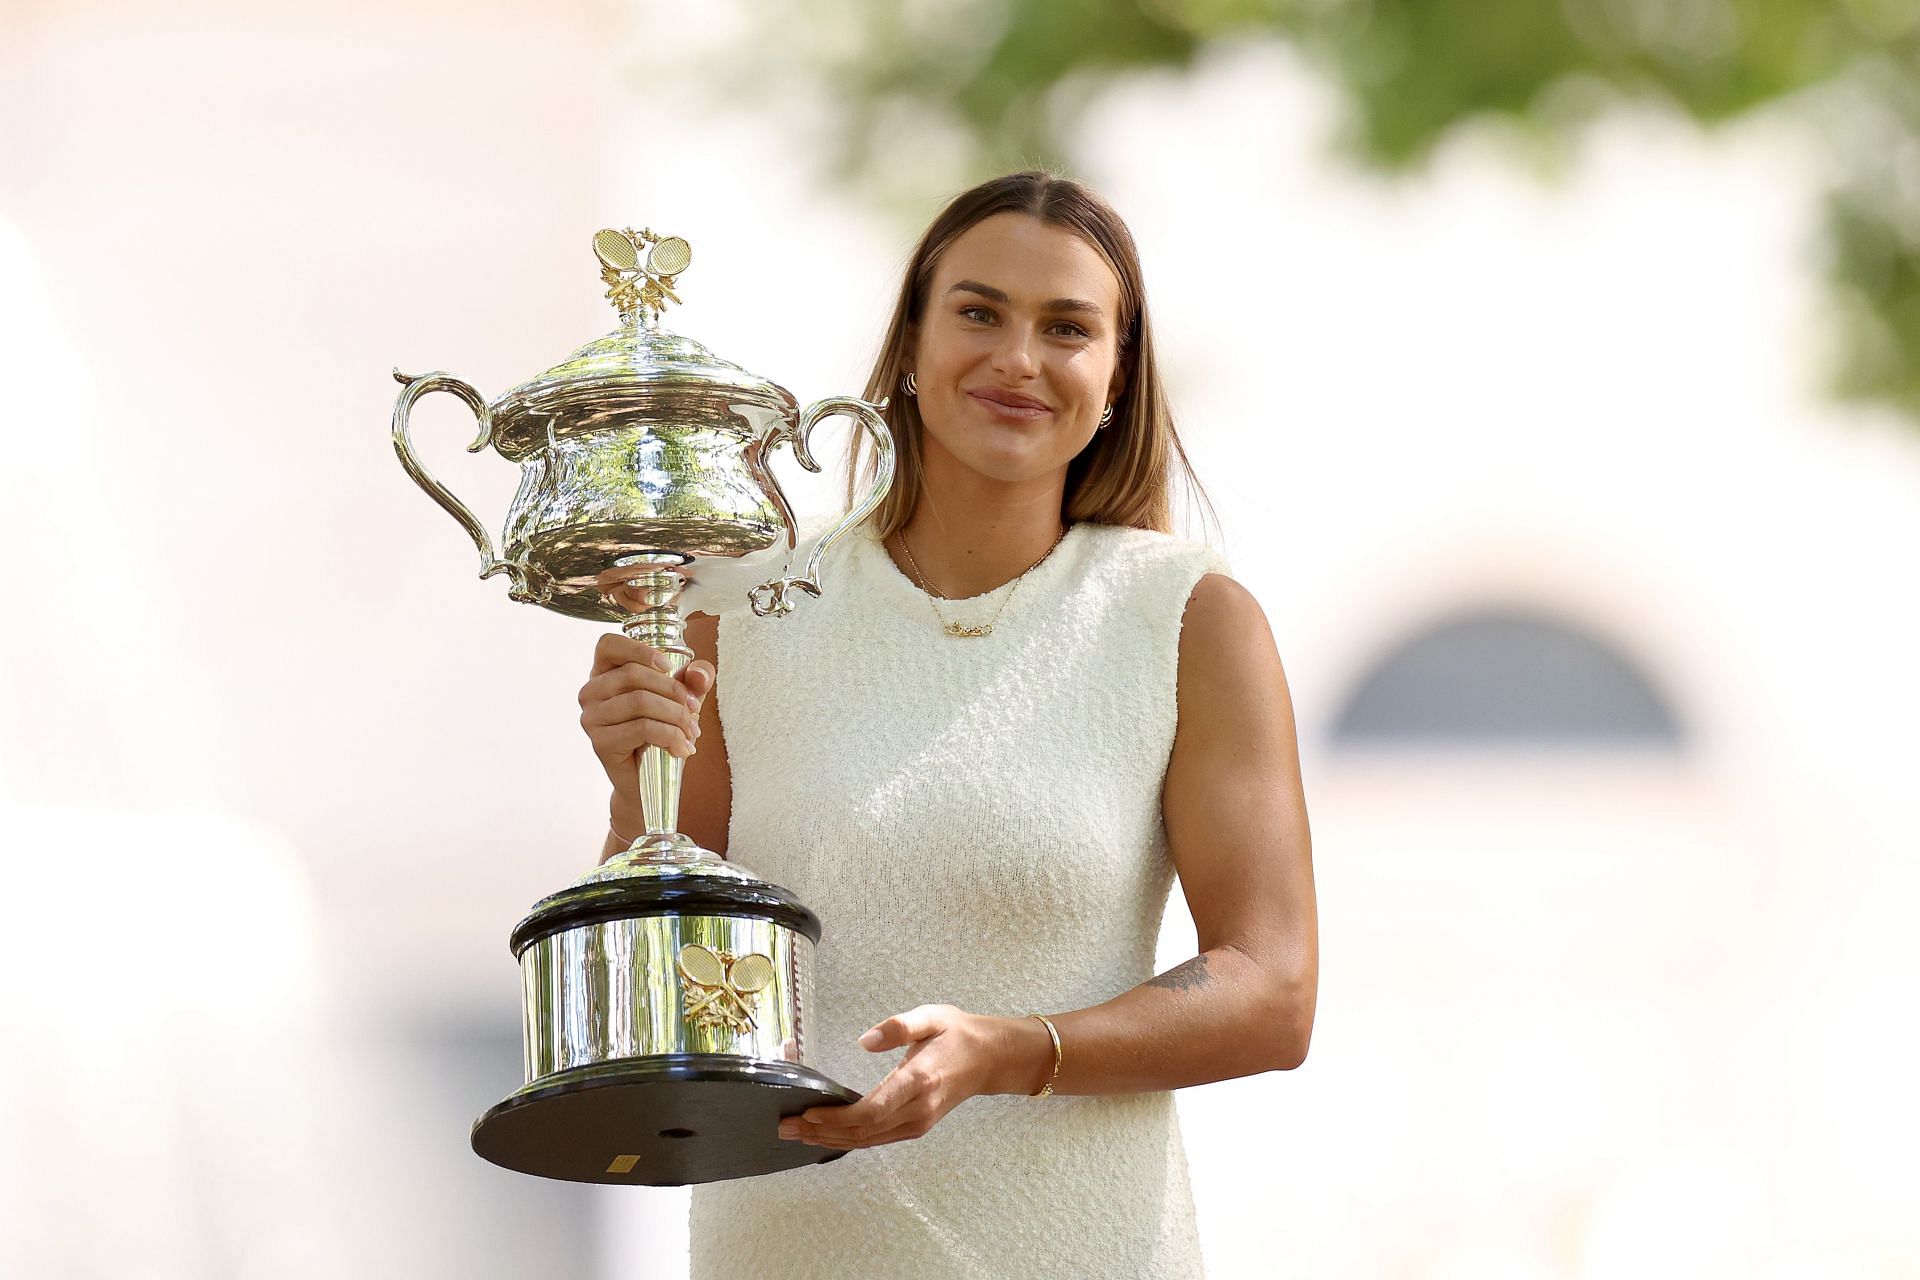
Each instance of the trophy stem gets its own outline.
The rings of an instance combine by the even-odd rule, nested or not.
[[[677,677],[694,656],[684,639],[685,623],[677,605],[686,580],[676,571],[686,558],[676,554],[649,554],[631,557],[626,563],[643,569],[625,581],[634,601],[644,605],[621,624],[625,635],[655,648],[669,658],[671,674]],[[657,746],[648,746],[640,753],[639,788],[646,830],[633,847],[662,851],[693,848],[691,841],[676,833],[683,761]]]

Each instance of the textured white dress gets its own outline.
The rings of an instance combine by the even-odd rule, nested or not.
[[[1175,728],[1179,625],[1192,588],[1226,563],[1208,547],[1145,531],[1080,523],[1022,583],[989,638],[948,637],[920,593],[864,525],[832,548],[823,571],[824,595],[775,620],[736,610],[719,619],[717,698],[732,772],[729,857],[796,894],[822,918],[807,1059],[830,1077],[866,1094],[903,1054],[866,1052],[855,1038],[882,1019],[924,1003],[948,1003],[989,1016],[1068,1011],[1105,1002],[1151,977],[1158,930],[1173,878],[1159,804]],[[691,1280],[806,1280],[811,1277],[1200,1277],[1202,1271],[1186,1162],[1171,1092],[1106,1096],[980,1096],[964,1102],[920,1139],[852,1152],[831,1163],[691,1190]],[[949,620],[984,622],[1007,596],[1007,589],[940,605]]]

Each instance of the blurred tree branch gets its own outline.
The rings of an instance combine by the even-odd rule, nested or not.
[[[802,7],[754,0],[765,8],[764,38],[790,66],[794,58],[844,96],[848,118],[835,168],[875,179],[880,140],[903,124],[952,136],[965,170],[979,175],[1060,157],[1062,137],[1098,88],[1134,69],[1186,68],[1213,42],[1277,36],[1292,43],[1331,78],[1346,104],[1346,146],[1381,170],[1410,171],[1463,124],[1501,116],[1548,141],[1563,139],[1620,97],[1661,99],[1706,124],[1777,106],[1811,118],[1831,160],[1829,279],[1841,325],[1834,383],[1843,396],[1894,405],[1920,426],[1920,0],[913,0],[816,0]]]

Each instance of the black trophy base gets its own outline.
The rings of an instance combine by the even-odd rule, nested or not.
[[[631,1185],[678,1186],[760,1175],[836,1159],[847,1153],[780,1138],[778,1121],[812,1107],[851,1104],[861,1095],[808,1068],[790,1063],[769,1063],[725,1055],[679,1054],[621,1060],[556,1073],[538,1087],[514,1094],[488,1111],[472,1128],[471,1144],[477,1155],[501,1167],[537,1176],[577,1182]]]

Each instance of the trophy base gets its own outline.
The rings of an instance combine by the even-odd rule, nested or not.
[[[753,1176],[834,1160],[846,1154],[778,1137],[778,1121],[813,1106],[852,1104],[861,1095],[804,1066],[713,1054],[674,1054],[589,1065],[554,1074],[496,1104],[472,1128],[471,1145],[476,1154],[501,1167],[537,1176],[576,1182],[628,1185],[679,1186]]]

